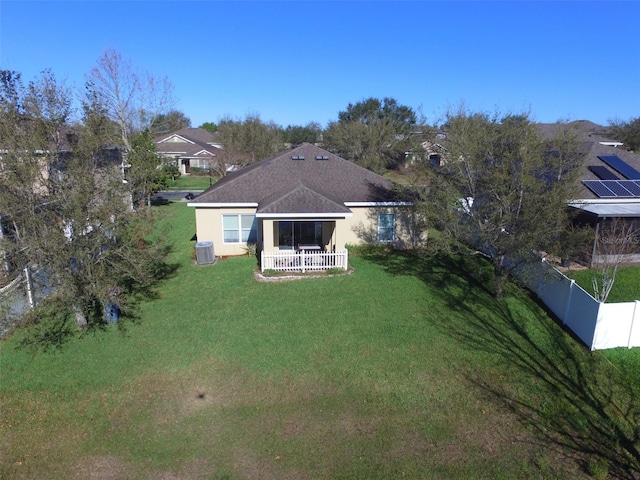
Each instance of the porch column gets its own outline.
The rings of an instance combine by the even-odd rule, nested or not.
[[[262,219],[262,239],[261,237],[262,244],[262,250],[266,252],[273,252],[277,250],[274,244],[274,221],[269,219]]]

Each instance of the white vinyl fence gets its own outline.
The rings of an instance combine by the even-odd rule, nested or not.
[[[340,269],[347,270],[348,266],[348,250],[341,252],[292,251],[267,252],[261,252],[261,269],[263,273],[265,270],[284,271],[317,271],[333,269]]]
[[[552,312],[557,316],[592,350],[596,350],[623,347],[629,348],[640,347],[640,301],[620,303],[603,303],[599,302],[577,284],[547,263],[543,261],[536,267],[528,266],[539,271],[532,277],[528,275],[527,282],[530,287]]]
[[[19,323],[21,315],[32,308],[42,300],[53,290],[49,276],[44,270],[25,268],[20,273],[11,283],[0,289],[0,337],[4,336],[14,326]]]

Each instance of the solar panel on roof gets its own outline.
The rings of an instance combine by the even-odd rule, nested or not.
[[[624,181],[624,185],[626,189],[630,191],[633,195],[635,197],[640,197],[640,181],[634,181],[628,180],[630,181]]]
[[[625,177],[630,180],[640,180],[640,173],[634,168],[615,155],[604,155],[602,156],[598,156],[599,159],[608,165],[619,173]]]
[[[588,169],[598,177],[602,180],[618,180],[619,178],[612,172],[604,166],[589,166]]]
[[[634,195],[626,188],[624,184],[630,181],[615,181],[609,180],[601,182],[612,191],[613,191],[616,196],[621,197],[630,197]]]
[[[614,193],[609,189],[599,180],[583,180],[584,185],[588,187],[592,191],[600,198],[609,198],[616,197],[615,193]]]
[[[583,180],[583,184],[586,186],[600,198],[636,198],[640,197],[640,181],[624,180]]]

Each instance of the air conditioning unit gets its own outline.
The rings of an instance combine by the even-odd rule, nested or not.
[[[195,247],[196,251],[196,261],[198,265],[214,264],[215,258],[213,243],[212,241],[204,241],[202,242],[197,242]]]

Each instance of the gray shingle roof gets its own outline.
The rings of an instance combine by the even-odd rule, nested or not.
[[[640,155],[634,153],[626,150],[622,147],[617,147],[609,145],[604,145],[600,142],[608,143],[613,141],[613,139],[606,137],[606,128],[589,121],[575,121],[568,124],[576,136],[579,143],[580,151],[585,155],[582,168],[581,176],[581,180],[600,180],[597,176],[587,168],[590,166],[603,166],[607,168],[605,163],[600,160],[597,156],[606,155],[616,155],[634,168],[640,171]],[[559,131],[563,124],[538,124],[538,128],[540,133],[543,138],[553,138]],[[581,182],[580,189],[580,198],[589,199],[599,198]],[[620,178],[622,177],[614,171],[609,169]]]
[[[200,128],[183,128],[183,129],[167,134],[160,135],[155,138],[154,141],[159,142],[174,135],[179,135],[188,139],[194,141],[204,144],[212,143],[216,143],[215,140],[214,134],[204,129]]]
[[[214,137],[212,133],[200,128],[185,128],[178,131],[156,137],[154,140],[157,152],[167,154],[172,153],[179,154],[181,158],[205,157],[215,156],[220,153],[220,149],[210,144],[215,142]],[[178,135],[192,142],[164,142],[162,141],[175,135]],[[205,150],[211,155],[199,153]]]
[[[260,213],[349,213],[344,202],[386,202],[395,200],[393,183],[383,177],[316,146],[306,143],[297,147],[281,152],[269,158],[227,175],[192,201],[193,204],[222,203],[236,204],[241,203],[257,203]]]
[[[266,198],[259,204],[258,213],[265,214],[278,214],[282,213],[295,214],[323,214],[342,213],[347,214],[351,211],[337,200],[328,197],[324,194],[313,190],[304,185],[302,181],[298,180],[298,185],[288,185],[284,188],[271,196]]]

